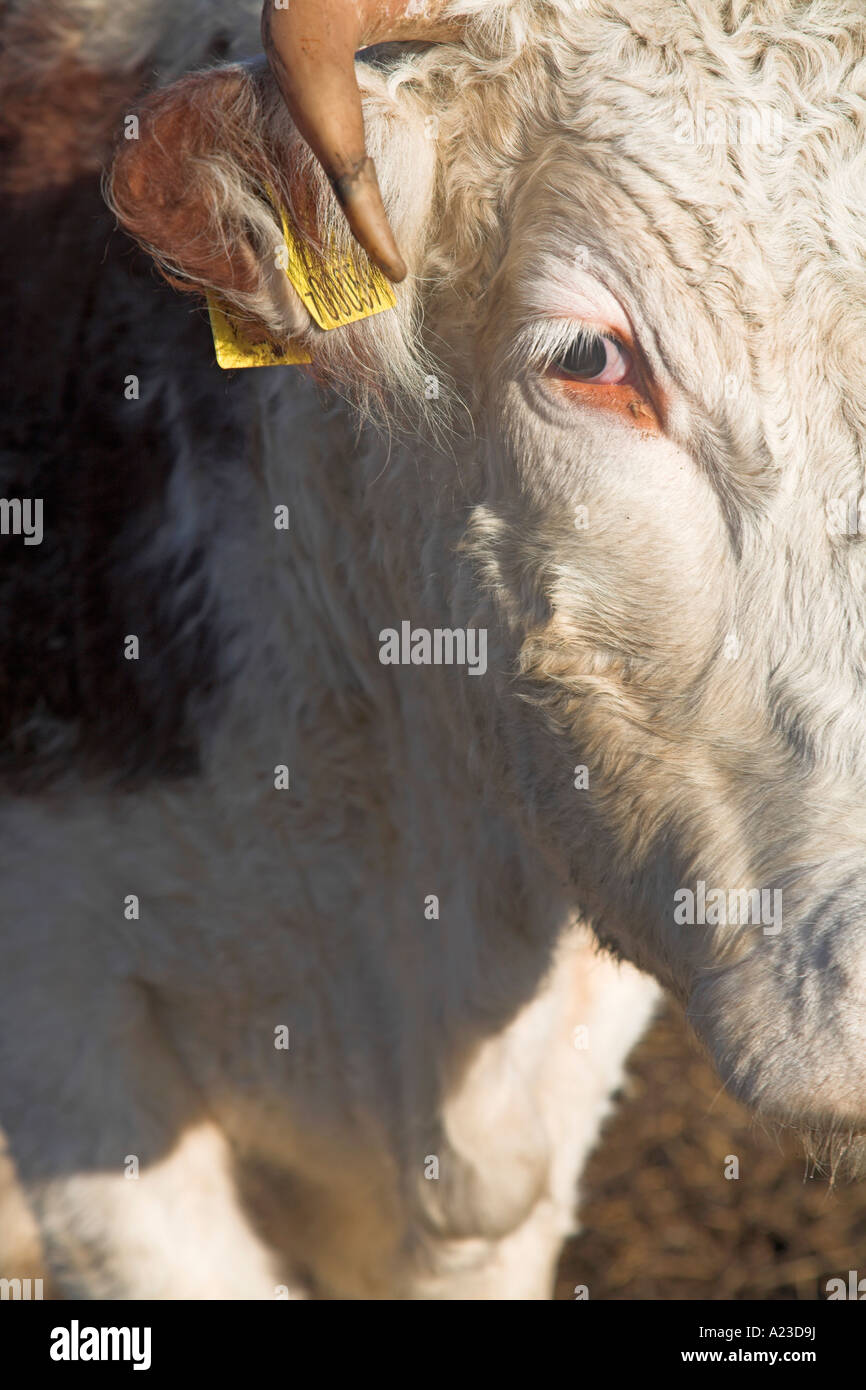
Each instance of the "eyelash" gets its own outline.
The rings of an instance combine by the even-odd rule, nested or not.
[[[588,324],[577,324],[567,318],[537,322],[522,341],[515,343],[513,350],[515,356],[519,355],[530,367],[545,374],[555,367],[557,360],[561,360],[571,352],[582,348],[589,349],[600,343],[612,342],[625,358],[633,359],[633,350],[613,331],[603,331]]]
[[[548,373],[557,373],[565,380],[577,385],[628,385],[633,383],[633,358],[631,350],[613,333],[592,332],[579,334],[566,349],[555,356],[548,369]]]

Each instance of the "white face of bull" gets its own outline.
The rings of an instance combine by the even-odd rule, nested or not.
[[[323,372],[351,387],[353,341],[400,393],[422,337],[473,413],[456,449],[466,493],[442,535],[439,562],[461,569],[448,619],[488,625],[489,677],[465,686],[494,732],[518,813],[544,846],[602,939],[678,992],[727,1085],[769,1115],[846,1137],[866,1119],[866,889],[862,877],[866,767],[866,552],[857,527],[866,434],[864,105],[866,39],[854,9],[840,4],[839,34],[808,32],[808,18],[781,18],[776,31],[727,34],[713,4],[695,5],[687,22],[661,4],[632,22],[627,4],[592,18],[566,5],[505,65],[485,34],[407,62],[414,87],[368,78],[367,130],[398,239],[416,277],[403,297],[399,333],[375,319],[311,344]],[[420,422],[411,450],[418,478],[442,473],[444,455]],[[289,323],[284,304],[267,309],[267,283],[255,306],[269,326]],[[150,229],[144,237],[183,269],[183,249]],[[282,131],[282,116],[264,102],[259,119]],[[411,311],[413,293],[424,307],[423,331]]]
[[[866,889],[862,878],[866,768],[866,555],[857,522],[866,436],[863,110],[844,90],[866,81],[862,33],[845,59],[824,39],[775,59],[776,79],[753,77],[748,47],[713,34],[725,63],[711,82],[697,61],[665,77],[657,55],[639,58],[620,25],[581,33],[580,54],[557,91],[554,114],[530,115],[520,171],[508,186],[508,224],[471,347],[454,368],[460,380],[471,373],[482,411],[487,494],[472,516],[470,548],[507,632],[506,658],[522,675],[510,688],[534,710],[507,720],[520,796],[545,842],[555,848],[602,937],[678,992],[726,1083],[767,1114],[845,1135],[866,1118]],[[822,87],[842,95],[829,116]],[[684,119],[695,107],[704,129]]]
[[[648,208],[632,205],[625,171],[615,187],[566,151],[528,180],[517,198],[509,249],[496,277],[483,332],[483,394],[489,490],[470,527],[471,550],[508,631],[507,657],[522,673],[512,690],[538,712],[511,722],[522,800],[563,861],[601,936],[678,991],[725,1080],[747,1100],[783,1118],[849,1128],[866,1106],[866,923],[859,869],[864,839],[864,556],[858,536],[844,533],[833,509],[862,492],[862,354],[855,344],[862,306],[839,254],[816,252],[827,190],[802,189],[788,211],[755,209],[754,247],[714,261],[709,284],[689,276],[689,241],[699,239],[701,209],[683,210],[659,188]],[[784,217],[813,218],[809,254],[799,252]],[[668,210],[667,237],[653,233]],[[773,311],[757,310],[778,289]],[[733,204],[732,231],[744,211]]]

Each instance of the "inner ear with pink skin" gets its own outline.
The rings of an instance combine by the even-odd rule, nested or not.
[[[138,139],[121,139],[106,181],[106,195],[122,226],[153,254],[167,279],[179,289],[212,293],[253,341],[266,337],[279,343],[311,329],[310,317],[287,277],[279,253],[284,240],[279,215],[264,190],[291,210],[293,223],[312,240],[316,240],[317,169],[290,121],[265,63],[228,67],[188,76],[149,97],[139,110]]]

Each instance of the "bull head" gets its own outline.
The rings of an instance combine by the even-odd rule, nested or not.
[[[359,49],[390,40],[438,40],[456,37],[461,28],[459,21],[442,19],[447,0],[429,0],[424,5],[415,0],[292,0],[288,8],[276,8],[273,0],[266,0],[262,18],[263,43],[276,81],[299,130],[323,166],[353,232],[373,261],[393,280],[401,281],[407,272],[385,212],[373,162],[366,151],[361,99],[354,73],[354,55]]]

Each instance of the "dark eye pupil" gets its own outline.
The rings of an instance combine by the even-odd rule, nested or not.
[[[607,362],[607,355],[604,341],[597,338],[586,342],[578,341],[571,346],[568,351],[558,363],[559,368],[570,375],[586,379],[596,376],[602,372]]]

